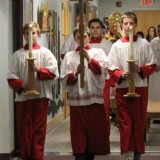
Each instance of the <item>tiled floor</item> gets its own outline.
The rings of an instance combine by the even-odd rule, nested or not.
[[[70,141],[69,122],[69,118],[67,118],[67,119],[63,121],[47,134],[45,146],[45,154],[48,155],[52,154],[57,155],[71,155],[72,153],[72,151]],[[155,124],[151,123],[150,134],[147,134],[147,141],[145,144],[146,154],[149,154],[160,155],[160,124]],[[111,123],[111,133],[110,138],[111,154],[120,154],[120,143],[119,145],[120,140],[119,136],[119,132],[118,128]]]

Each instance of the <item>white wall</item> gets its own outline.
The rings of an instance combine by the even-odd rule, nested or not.
[[[121,0],[122,4],[122,7],[117,8],[122,12],[131,11],[132,11],[136,9],[142,10],[149,9],[155,9],[160,10],[160,0],[154,0],[154,4],[151,6],[145,7],[140,5],[140,0]],[[104,18],[102,17],[107,17],[113,12],[116,10],[116,1],[118,0],[99,0],[99,18],[102,19]]]
[[[1,54],[0,63],[0,111],[0,153],[9,153],[13,150],[14,144],[14,128],[13,130],[14,123],[13,118],[14,120],[13,113],[13,92],[9,88],[7,82],[6,76],[8,68],[8,64],[10,56],[12,53],[12,1],[8,0],[0,0],[0,18],[1,22],[0,29],[0,56]]]

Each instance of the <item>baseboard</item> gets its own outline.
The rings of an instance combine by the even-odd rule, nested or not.
[[[14,151],[10,152],[12,153],[0,153],[0,160],[10,160],[12,156],[13,158],[14,156]]]
[[[63,120],[64,120],[64,113],[62,113],[58,115],[54,118],[52,119],[54,120],[49,121],[47,124],[47,133],[52,130],[55,126]]]

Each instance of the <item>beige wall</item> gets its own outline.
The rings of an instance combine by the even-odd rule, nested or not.
[[[14,120],[13,113],[13,93],[9,88],[7,83],[6,76],[8,68],[8,62],[12,53],[12,5],[12,1],[8,0],[0,0],[0,18],[1,22],[0,29],[0,57],[1,55],[0,62],[0,110],[0,154],[3,153],[9,153],[13,150],[14,144],[14,139],[13,118]]]

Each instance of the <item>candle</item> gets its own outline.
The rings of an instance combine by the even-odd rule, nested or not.
[[[133,30],[132,26],[130,26],[129,33],[129,60],[134,60],[134,56],[133,47]]]
[[[30,23],[29,28],[29,58],[32,58],[32,43],[33,45],[32,38],[32,25]]]

